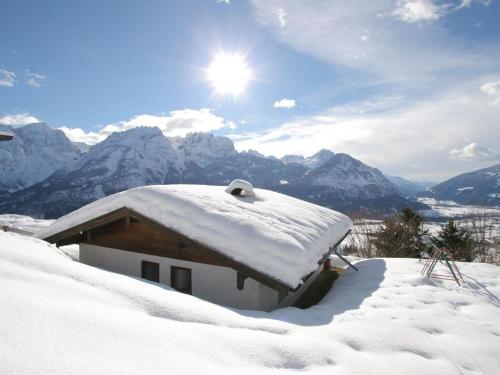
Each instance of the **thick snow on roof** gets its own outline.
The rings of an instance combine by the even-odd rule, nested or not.
[[[35,219],[29,216],[13,214],[2,214],[0,217],[0,226],[6,226],[12,228],[24,230],[34,233],[40,229],[49,225],[55,221],[53,220]]]
[[[13,134],[9,133],[10,132],[0,131],[0,140],[9,140],[13,138]]]
[[[421,279],[419,259],[371,259],[358,262],[359,272],[345,271],[320,304],[309,309],[285,308],[268,313],[225,308],[170,289],[72,261],[53,246],[39,240],[0,231],[0,374],[51,375],[121,374],[251,374],[261,375],[293,373],[339,375],[358,374],[417,375],[497,374],[500,367],[500,267],[480,263],[458,264],[467,283],[459,288],[453,280]]]
[[[352,226],[351,220],[341,213],[284,195],[263,189],[254,189],[255,197],[245,196],[234,196],[224,191],[226,187],[198,185],[160,185],[135,188],[99,200],[81,208],[59,219],[49,226],[36,233],[36,237],[45,238],[120,208],[127,207],[193,239],[214,248],[235,260],[249,266],[262,273],[272,277],[291,287],[295,287],[300,284],[301,278],[317,268],[317,262]]]

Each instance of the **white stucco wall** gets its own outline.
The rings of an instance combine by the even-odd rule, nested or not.
[[[278,292],[250,278],[246,278],[243,290],[237,290],[237,272],[230,268],[186,261],[143,254],[92,245],[86,244],[80,244],[80,262],[114,272],[137,277],[141,277],[141,260],[159,263],[160,273],[160,283],[170,286],[170,267],[174,266],[187,268],[191,269],[192,285],[192,294],[196,296],[218,304],[237,308],[269,311],[277,306],[279,297]]]

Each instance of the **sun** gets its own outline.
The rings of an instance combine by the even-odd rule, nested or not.
[[[222,94],[238,95],[244,92],[251,78],[251,71],[242,55],[234,54],[220,53],[214,57],[211,63],[207,69],[208,78],[217,93]]]

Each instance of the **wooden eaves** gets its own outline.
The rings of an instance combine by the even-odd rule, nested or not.
[[[92,230],[120,220],[124,220],[127,228],[130,224],[131,220],[147,223],[153,227],[161,231],[168,231],[180,236],[184,237],[189,241],[197,245],[198,249],[207,253],[244,276],[249,277],[279,292],[280,296],[284,296],[295,289],[291,286],[286,284],[272,277],[254,269],[235,260],[222,253],[216,249],[202,242],[188,238],[183,234],[139,213],[127,207],[123,207],[83,223],[44,238],[47,242],[54,243],[58,246],[62,246],[77,243],[84,242],[90,239]]]
[[[0,131],[0,141],[9,141],[13,139],[14,135],[8,132],[2,131]]]

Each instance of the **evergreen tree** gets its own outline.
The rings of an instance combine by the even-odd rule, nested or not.
[[[384,257],[419,257],[420,253],[424,248],[422,240],[423,231],[422,226],[423,217],[409,208],[405,208],[399,213],[385,220],[383,226],[375,234],[374,244],[377,249],[377,256]]]
[[[437,246],[448,250],[456,261],[461,261],[470,262],[474,260],[474,253],[475,243],[471,232],[467,229],[458,225],[455,221],[451,220],[446,224],[442,225],[437,237],[433,237],[433,241]]]

